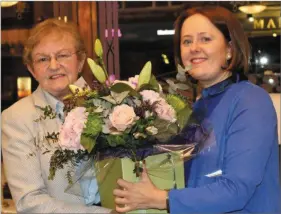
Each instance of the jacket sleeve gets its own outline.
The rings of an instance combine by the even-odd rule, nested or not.
[[[243,93],[234,98],[233,105],[230,105],[230,119],[227,125],[226,142],[222,142],[225,144],[223,160],[222,175],[216,178],[213,183],[197,188],[189,188],[178,190],[171,190],[169,194],[170,202],[170,207],[171,213],[224,213],[243,209],[254,193],[257,187],[262,181],[267,163],[275,149],[277,153],[277,127],[276,114],[269,96],[264,92],[259,91],[255,94]]]
[[[49,195],[42,176],[41,168],[39,158],[37,155],[31,158],[27,155],[34,150],[35,145],[32,143],[33,135],[31,129],[26,124],[23,118],[23,115],[19,115],[16,111],[8,111],[10,110],[2,112],[2,147],[4,166],[6,176],[11,193],[18,213],[110,213],[111,210],[96,206],[89,206],[67,202],[65,201],[59,200]]]

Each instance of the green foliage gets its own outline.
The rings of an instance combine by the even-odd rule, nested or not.
[[[108,145],[112,146],[110,147],[122,146],[120,145],[125,146],[127,141],[126,142],[126,138],[128,138],[128,136],[126,135],[107,135],[106,138]]]
[[[158,129],[158,132],[154,137],[161,142],[165,142],[167,141],[173,136],[179,133],[179,129],[177,125],[178,124],[173,123],[169,123],[168,121],[157,118],[153,121],[153,126]]]
[[[88,151],[89,154],[95,146],[96,144],[96,140],[92,137],[88,136],[84,134],[81,134],[80,142],[83,147]]]
[[[99,115],[92,113],[90,113],[87,120],[86,127],[84,128],[82,133],[87,136],[89,136],[95,138],[102,130],[102,126],[103,122]]]
[[[148,61],[144,66],[139,76],[138,83],[138,88],[141,88],[143,85],[148,84],[149,84],[151,77],[151,72],[152,66],[150,61]]]
[[[187,123],[192,112],[192,109],[188,106],[190,105],[186,105],[186,107],[180,110],[177,114],[177,118],[178,124],[180,128],[181,131]]]
[[[133,89],[130,85],[129,85],[125,83],[119,82],[111,86],[110,90],[117,93],[121,93],[127,91],[131,92],[130,93],[130,95],[134,96],[138,96],[138,95],[137,91]]]
[[[95,50],[96,55],[101,58],[102,58],[103,54],[103,50],[101,42],[99,39],[96,39],[94,48]]]
[[[152,74],[151,77],[149,84],[151,87],[151,89],[157,92],[159,92],[160,86],[159,88],[159,84],[155,76]]]
[[[119,104],[121,104],[124,99],[128,96],[130,92],[129,91],[125,91],[120,93],[117,93],[112,91],[111,93],[112,94],[107,96],[101,97],[101,98],[109,102],[114,105]]]
[[[186,107],[187,103],[186,105],[186,101],[183,100],[183,99],[176,95],[169,94],[166,96],[166,100],[168,103],[169,104],[174,108],[177,113],[181,110]]]
[[[84,156],[88,153],[87,152],[82,150],[77,150],[79,151],[75,152],[71,150],[63,150],[57,149],[51,157],[50,162],[49,173],[48,180],[53,180],[55,176],[57,170],[61,169],[65,168],[64,167],[67,163],[71,163],[73,166],[77,166],[80,161],[86,157]]]
[[[98,81],[102,84],[104,84],[106,80],[107,79],[106,74],[102,67],[96,64],[96,62],[90,58],[87,58],[87,61],[90,68],[93,74]]]

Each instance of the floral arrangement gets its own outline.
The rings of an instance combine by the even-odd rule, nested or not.
[[[53,153],[51,158],[49,179],[53,179],[57,170],[62,168],[69,162],[75,165],[81,161],[103,152],[116,157],[130,157],[134,162],[145,157],[137,154],[139,149],[155,145],[171,143],[171,139],[180,133],[187,123],[192,111],[186,99],[178,94],[165,94],[152,72],[152,67],[151,62],[147,62],[144,66],[139,75],[130,78],[126,81],[116,80],[114,75],[108,75],[102,58],[103,52],[102,46],[100,40],[96,40],[95,44],[96,62],[88,57],[87,61],[96,79],[92,89],[86,87],[80,88],[74,85],[69,86],[72,93],[64,98],[66,115],[65,120],[57,137],[59,148]],[[72,175],[68,174],[69,182],[71,182],[70,176]],[[122,152],[127,154],[122,156]]]

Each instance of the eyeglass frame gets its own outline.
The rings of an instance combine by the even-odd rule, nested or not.
[[[46,62],[48,62],[48,66],[47,65],[47,64],[44,66],[42,65],[44,64],[41,64],[42,67],[48,67],[50,66],[52,58],[54,57],[57,63],[59,63],[61,65],[62,63],[64,63],[59,60],[58,59],[58,55],[63,55],[61,52],[60,54],[60,52],[64,51],[62,50],[60,51],[55,54],[54,55],[54,56],[47,55],[43,55],[42,53],[42,55],[48,59]],[[69,53],[67,57],[64,59],[66,60],[70,59],[73,55],[78,53],[81,51],[74,51],[76,52]],[[32,62],[33,64],[38,66],[38,65],[40,66],[40,63],[46,63],[44,62],[46,61],[38,62],[40,60],[33,60]],[[65,55],[67,54],[64,54],[64,56]]]

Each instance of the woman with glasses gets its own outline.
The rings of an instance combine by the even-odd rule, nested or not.
[[[65,176],[68,169],[60,170],[53,181],[48,180],[51,152],[43,154],[42,148],[47,145],[45,137],[49,133],[57,133],[63,121],[63,97],[69,93],[68,85],[77,83],[78,75],[82,70],[86,56],[85,49],[82,39],[75,25],[71,23],[66,23],[56,19],[50,19],[40,23],[31,30],[30,35],[26,42],[23,56],[24,62],[30,72],[39,84],[38,88],[29,96],[20,100],[2,113],[2,147],[5,172],[10,190],[18,213],[110,213],[110,210],[97,206],[86,206],[83,198],[78,196],[66,193],[64,191],[68,185],[68,181]],[[44,113],[41,109],[47,106],[50,106],[55,116],[54,118],[48,117],[44,120],[35,121]],[[56,149],[57,144],[55,141],[52,145],[48,145],[48,150]],[[96,200],[93,199],[93,203],[98,202],[99,198],[98,193],[95,194]],[[83,81],[79,80],[81,88]]]
[[[279,181],[277,124],[276,113],[268,93],[261,88],[248,82],[243,74],[248,71],[249,53],[249,44],[244,32],[237,18],[229,10],[216,6],[206,6],[197,8],[191,8],[183,11],[178,18],[175,25],[175,51],[176,61],[183,66],[191,66],[187,73],[198,82],[203,88],[200,98],[194,103],[194,112],[201,112],[206,122],[211,122],[213,129],[208,143],[191,162],[191,166],[186,168],[186,188],[182,189],[161,190],[152,184],[146,170],[143,174],[141,181],[136,183],[131,183],[121,179],[118,180],[119,189],[114,190],[117,212],[126,212],[137,209],[146,209],[153,208],[170,210],[171,214],[182,213],[281,213],[280,204],[280,185]]]

